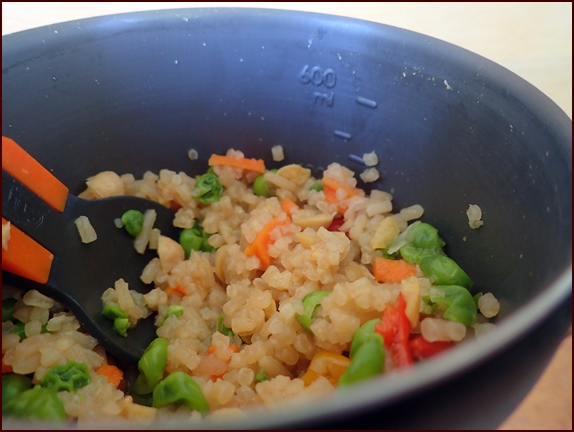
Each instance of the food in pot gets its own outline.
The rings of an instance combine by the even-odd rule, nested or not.
[[[78,426],[116,422],[147,424],[157,421],[200,421],[205,418],[246,416],[247,410],[264,406],[273,409],[326,397],[349,386],[394,371],[414,367],[416,363],[441,354],[486,329],[501,307],[493,294],[476,293],[471,277],[444,251],[445,243],[436,228],[422,221],[423,208],[416,204],[393,213],[392,194],[379,190],[367,191],[359,187],[353,171],[336,162],[316,177],[309,168],[288,163],[275,170],[233,148],[224,155],[211,155],[207,172],[195,177],[165,169],[136,180],[132,174],[100,173],[89,178],[83,198],[97,198],[119,193],[144,196],[177,210],[173,224],[182,230],[179,238],[168,238],[153,227],[154,213],[129,212],[123,215],[110,215],[118,227],[118,235],[133,235],[136,253],[151,248],[158,251],[140,277],[152,286],[148,294],[135,293],[121,278],[102,295],[102,312],[116,331],[127,338],[139,319],[154,313],[158,334],[138,363],[138,375],[127,395],[125,373],[92,337],[83,332],[75,318],[54,301],[35,291],[3,299],[3,397],[3,414],[10,418],[77,422]],[[365,155],[368,166],[379,162],[371,155]]]

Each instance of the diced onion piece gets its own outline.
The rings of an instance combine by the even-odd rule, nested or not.
[[[90,243],[97,240],[97,235],[88,217],[84,216],[80,216],[74,221],[76,225],[82,242],[85,243]]]

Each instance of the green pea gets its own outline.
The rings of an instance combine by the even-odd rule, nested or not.
[[[138,235],[141,231],[143,227],[144,216],[142,212],[137,210],[127,210],[121,217],[122,222],[127,232],[134,237]]]
[[[263,173],[255,178],[253,185],[253,191],[255,195],[265,197],[267,198],[271,196],[272,192],[272,185],[267,182],[264,178]]]
[[[138,368],[140,372],[134,386],[134,391],[139,394],[147,394],[152,392],[158,383],[162,380],[167,362],[167,353],[168,341],[163,338],[156,338],[149,345],[144,352],[138,363]]]
[[[445,319],[461,323],[468,327],[473,325],[476,321],[477,317],[477,307],[474,299],[470,292],[465,287],[454,285],[440,285],[433,288],[439,291],[433,295],[431,290],[430,300],[435,304],[445,308],[443,315]]]
[[[19,321],[17,321],[14,325],[10,331],[11,333],[16,334],[19,336],[20,340],[21,341],[27,338],[25,331],[25,324]]]
[[[184,250],[186,258],[188,258],[192,250],[196,251],[200,251],[203,243],[203,238],[200,234],[199,236],[194,229],[188,229],[183,230],[180,234],[179,239],[180,244]]]
[[[196,219],[192,228],[185,229],[180,233],[179,242],[184,250],[186,259],[189,257],[192,250],[199,251],[210,252],[215,250],[215,248],[209,244],[208,240],[211,235],[206,232],[201,225],[201,223]]]
[[[223,193],[223,187],[219,180],[218,176],[212,172],[207,172],[198,178],[194,188],[192,194],[198,201],[204,204],[209,204],[218,201],[221,197]]]
[[[127,337],[127,331],[130,327],[130,323],[128,318],[116,318],[113,323],[114,329],[118,334],[124,337]]]
[[[32,388],[32,379],[28,376],[12,373],[7,374],[2,374],[2,404],[3,410],[6,403],[16,397],[21,393],[31,388]]]
[[[322,191],[324,190],[324,186],[323,186],[322,182],[319,181],[314,183],[309,187],[309,190]]]
[[[376,318],[366,322],[362,325],[359,328],[353,337],[350,350],[349,357],[352,359],[354,355],[362,344],[372,335],[375,334],[375,325],[381,321],[381,318]]]
[[[429,224],[420,221],[419,223],[413,224],[406,234],[406,241],[416,248],[440,250],[446,243],[439,237],[438,230]]]
[[[180,305],[170,305],[165,315],[164,320],[164,324],[168,317],[173,316],[180,317],[183,313],[184,307]]]
[[[83,363],[78,363],[71,360],[64,364],[53,366],[44,376],[40,382],[40,386],[51,389],[57,392],[62,391],[74,392],[87,385],[91,382],[91,377],[88,370],[87,364]]]
[[[328,291],[315,291],[310,293],[303,297],[302,301],[303,305],[303,314],[296,314],[295,317],[301,326],[306,330],[310,332],[310,327],[312,323],[313,314],[315,310],[320,304],[323,299],[331,293]]]
[[[401,247],[399,251],[403,259],[408,262],[418,264],[425,258],[433,255],[438,253],[438,251],[434,249],[427,249],[419,248],[409,244]]]
[[[254,378],[256,382],[262,382],[268,380],[268,377],[266,373],[263,369],[261,369],[256,373]]]
[[[17,299],[13,298],[6,298],[2,300],[2,322],[11,321],[13,320],[13,315],[15,311],[15,306],[17,302]]]
[[[342,387],[362,381],[381,374],[384,364],[385,355],[383,347],[383,339],[380,334],[374,333],[360,346],[354,354],[349,365],[339,380],[338,385]]]
[[[160,407],[172,404],[183,405],[187,406],[190,410],[196,410],[202,413],[208,412],[210,408],[207,400],[204,395],[200,386],[191,376],[181,371],[177,371],[169,375],[157,384],[153,391],[153,407]]]
[[[62,401],[60,400],[56,391],[51,389],[38,386],[24,391],[3,405],[3,415],[24,420],[57,421],[64,422],[67,417]]]
[[[459,285],[469,289],[471,288],[473,284],[470,278],[455,261],[444,255],[440,254],[434,254],[422,259],[419,264],[421,271],[428,277],[432,284],[441,285]]]
[[[216,331],[217,331],[225,335],[230,337],[234,335],[234,332],[229,328],[225,326],[223,322],[225,317],[221,313],[218,317],[216,325]]]
[[[104,306],[102,313],[105,317],[111,320],[115,320],[117,318],[127,318],[128,314],[117,305],[115,304],[108,304]]]

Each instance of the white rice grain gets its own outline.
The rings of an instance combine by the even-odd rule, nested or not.
[[[273,161],[279,162],[284,160],[284,151],[282,146],[280,145],[276,145],[271,148],[272,156]]]
[[[80,216],[74,221],[76,225],[82,242],[87,244],[97,240],[97,234],[88,217],[84,215]]]

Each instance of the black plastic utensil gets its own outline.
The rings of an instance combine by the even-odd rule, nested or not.
[[[18,173],[5,171],[5,142],[3,138],[2,207],[3,217],[29,237],[52,253],[54,257],[44,284],[41,278],[30,277],[31,265],[26,263],[19,269],[9,268],[5,261],[10,255],[3,251],[3,283],[25,289],[36,289],[40,292],[59,301],[73,313],[86,331],[97,339],[102,346],[120,362],[137,363],[145,349],[156,336],[153,315],[138,322],[135,328],[129,329],[126,337],[121,336],[113,329],[113,322],[102,315],[103,304],[101,298],[103,292],[121,278],[128,283],[129,289],[144,293],[153,287],[142,282],[140,275],[146,265],[157,253],[148,249],[141,255],[134,249],[134,238],[114,224],[114,220],[130,209],[144,211],[154,209],[157,215],[154,227],[160,229],[162,234],[172,237],[177,236],[177,230],[173,225],[174,212],[158,203],[134,196],[113,197],[89,201],[67,193],[63,211],[56,210],[34,191],[37,181],[28,187],[29,182]],[[75,221],[80,216],[87,216],[97,235],[97,240],[89,243],[82,243]],[[32,169],[44,168],[29,155],[25,153],[36,165]],[[60,182],[46,170],[52,181]],[[22,171],[29,171],[29,166]]]

